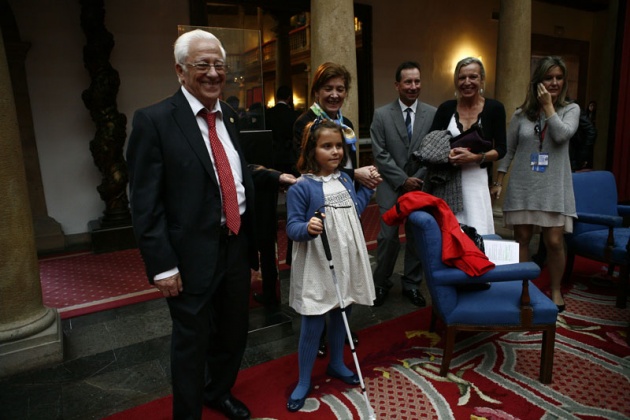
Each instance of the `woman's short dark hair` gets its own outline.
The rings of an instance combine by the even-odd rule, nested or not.
[[[351,78],[350,72],[342,65],[331,62],[325,62],[318,67],[313,76],[311,88],[311,94],[314,98],[316,92],[326,83],[330,80],[338,77],[343,79],[346,90],[350,90]]]

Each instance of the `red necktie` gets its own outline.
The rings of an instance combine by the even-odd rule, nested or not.
[[[226,219],[226,227],[235,234],[238,234],[240,228],[241,220],[236,190],[235,184],[229,161],[224,148],[216,132],[216,113],[210,113],[205,110],[201,112],[205,115],[209,129],[209,139],[216,169],[218,174],[221,192],[223,209]]]

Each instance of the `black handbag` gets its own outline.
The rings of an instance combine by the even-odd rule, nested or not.
[[[473,153],[477,153],[486,152],[492,149],[493,145],[492,141],[486,140],[483,138],[481,128],[475,124],[469,129],[457,136],[452,138],[450,142],[451,148],[461,147],[469,149]]]

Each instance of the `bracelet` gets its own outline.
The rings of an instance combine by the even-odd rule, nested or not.
[[[484,163],[486,159],[486,155],[485,152],[481,152],[481,156],[482,156],[479,162],[477,163],[480,165]]]
[[[493,182],[493,186],[502,187],[502,184],[497,182]]]

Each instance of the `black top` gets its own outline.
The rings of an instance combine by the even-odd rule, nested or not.
[[[480,126],[484,138],[493,142],[493,149],[498,152],[498,161],[506,155],[506,114],[503,104],[494,99],[486,98],[483,109],[477,118],[481,121]],[[446,130],[452,117],[456,111],[457,100],[450,100],[441,104],[437,110],[430,131],[439,130]]]

